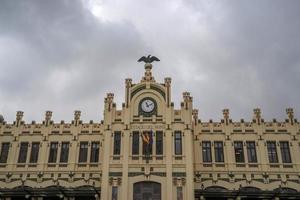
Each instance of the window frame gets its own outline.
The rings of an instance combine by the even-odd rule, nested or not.
[[[92,141],[91,146],[90,162],[91,163],[97,163],[99,162],[100,146],[100,142],[98,141]]]
[[[56,142],[52,141],[54,142],[50,142],[49,155],[48,159],[48,163],[56,163],[57,161],[58,146],[58,142],[54,141]]]
[[[222,141],[214,141],[215,161],[217,163],[224,163],[225,160],[224,155],[224,142]],[[220,146],[217,145],[221,144],[220,145]]]
[[[65,141],[61,143],[61,147],[60,158],[59,162],[62,163],[67,163],[69,158],[70,144],[70,142]]]
[[[279,163],[278,157],[277,146],[277,145],[276,141],[267,141],[267,147],[268,159],[270,164],[274,164]]]
[[[140,140],[139,142],[140,138],[140,134],[139,131],[133,131],[132,136],[132,146],[131,151],[132,155],[139,155],[139,146]]]
[[[290,148],[289,141],[281,141],[279,142],[280,144],[280,149],[282,161],[282,163],[288,164],[292,163],[291,153],[290,152]]]
[[[212,161],[212,148],[211,150],[212,145],[211,141],[202,141],[202,159],[203,163],[211,163]]]
[[[80,141],[79,146],[79,152],[78,159],[78,163],[86,163],[88,159],[88,150],[89,142],[85,141]]]
[[[156,139],[155,137],[156,141],[156,155],[163,155],[164,150],[163,149],[163,145],[164,147],[163,143],[164,139],[163,141],[164,136],[163,135],[163,131],[156,131]]]
[[[19,152],[18,161],[16,162],[21,163],[26,163],[27,161],[27,157],[29,145],[29,142],[21,142],[20,145]]]
[[[247,154],[248,162],[249,163],[256,163],[258,162],[257,157],[256,146],[256,142],[254,141],[246,141]]]
[[[182,132],[180,131],[175,131],[174,134],[174,151],[175,155],[182,155]]]
[[[245,163],[244,148],[243,149],[244,144],[243,146],[243,141],[234,141],[234,146],[235,162],[238,163]]]
[[[4,164],[7,163],[9,152],[11,143],[10,145],[10,142],[3,142],[1,145],[0,160],[0,164]]]
[[[114,134],[114,138],[113,142],[114,140],[113,147],[113,155],[120,155],[121,153],[121,132],[119,131],[115,131]]]
[[[40,142],[32,142],[31,147],[31,151],[30,156],[29,163],[37,163],[38,161],[39,156]]]

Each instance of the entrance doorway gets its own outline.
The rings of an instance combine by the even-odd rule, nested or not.
[[[134,184],[133,187],[133,200],[161,200],[161,184],[159,183],[147,181],[142,181],[144,182],[139,182]]]

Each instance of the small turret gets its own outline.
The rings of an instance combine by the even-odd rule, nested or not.
[[[21,123],[23,116],[24,112],[22,111],[17,111],[16,118],[16,126],[19,126]]]
[[[75,111],[74,112],[74,121],[76,127],[79,123],[81,114],[81,111],[77,110]]]
[[[48,126],[50,124],[52,116],[52,111],[46,111],[45,116],[45,125]]]
[[[254,112],[254,116],[253,119],[258,123],[256,124],[260,125],[262,121],[261,116],[261,109],[260,108],[256,108],[252,111]]]
[[[226,125],[228,125],[229,119],[229,109],[225,108],[227,109],[224,109],[222,110],[224,119]]]
[[[286,111],[287,116],[288,114],[289,121],[293,126],[294,120],[294,113],[293,108],[287,108]]]
[[[105,108],[109,111],[111,111],[113,105],[114,93],[107,93],[107,95],[105,99]]]

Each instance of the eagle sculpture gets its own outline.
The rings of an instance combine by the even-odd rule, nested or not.
[[[143,56],[138,60],[138,62],[142,62],[142,61],[146,63],[152,63],[154,61],[160,61],[157,57],[149,55],[147,57]]]

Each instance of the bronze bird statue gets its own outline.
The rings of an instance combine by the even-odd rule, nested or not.
[[[142,62],[142,61],[146,63],[152,63],[154,61],[160,61],[157,57],[149,55],[147,57],[143,56],[138,60],[138,62]]]

